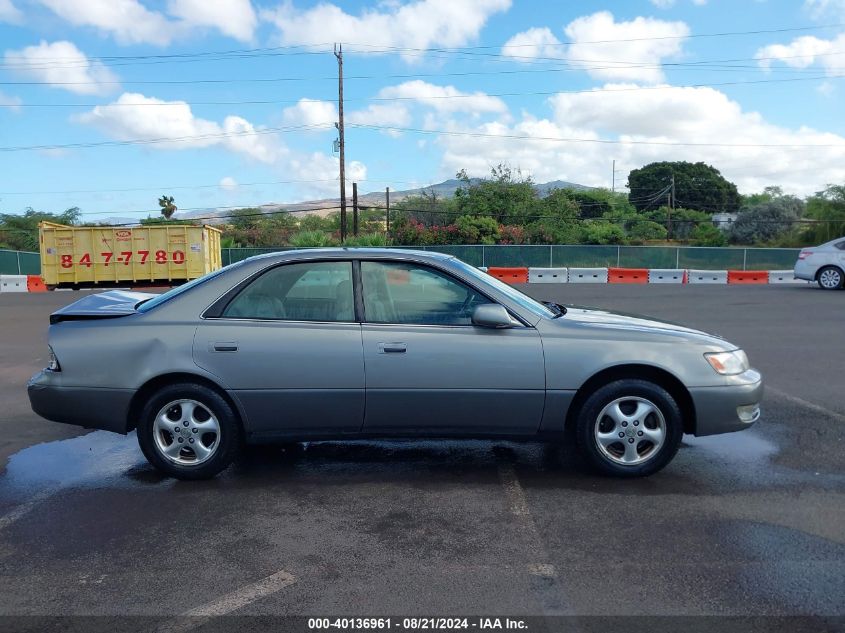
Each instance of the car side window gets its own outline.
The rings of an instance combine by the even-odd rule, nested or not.
[[[843,240],[841,241],[836,243],[835,246],[837,248],[841,250],[845,250],[845,240]]]
[[[281,265],[266,272],[253,281],[230,302],[223,313],[223,317],[273,320],[347,322],[355,321],[351,261],[334,262],[307,262]]]
[[[364,261],[361,265],[364,310],[366,322],[427,325],[471,325],[472,313],[476,306],[490,302],[485,296],[447,274],[427,267],[411,263]]]

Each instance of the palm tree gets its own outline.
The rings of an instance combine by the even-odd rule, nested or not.
[[[163,195],[158,201],[158,203],[161,208],[161,213],[168,221],[173,215],[177,211],[177,207],[174,203],[174,197],[172,196]]]

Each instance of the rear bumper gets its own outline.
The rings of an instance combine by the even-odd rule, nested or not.
[[[761,374],[755,370],[751,369],[742,374],[730,377],[732,384],[725,386],[690,388],[690,392],[696,412],[696,436],[704,436],[743,430],[751,427],[760,417],[759,406],[763,396],[764,389]]]
[[[798,260],[795,265],[793,270],[795,278],[810,281],[815,281],[816,277],[815,277],[818,267],[810,264],[803,260]]]
[[[97,389],[60,386],[60,375],[47,371],[41,371],[32,377],[27,385],[27,389],[31,407],[36,414],[51,421],[126,434],[128,425],[128,415],[129,407],[134,391],[118,389]]]

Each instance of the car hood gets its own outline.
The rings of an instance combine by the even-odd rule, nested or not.
[[[113,290],[97,294],[89,295],[52,313],[49,322],[54,323],[70,320],[113,318],[136,314],[136,307],[139,303],[157,295],[153,294],[118,290]]]
[[[575,323],[594,328],[610,329],[651,334],[673,336],[714,344],[731,349],[736,348],[719,336],[678,324],[639,315],[613,312],[597,308],[571,305],[567,305],[566,314],[559,318],[559,322]]]

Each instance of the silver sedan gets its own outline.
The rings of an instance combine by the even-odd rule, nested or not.
[[[810,281],[816,281],[821,288],[828,290],[842,289],[845,285],[845,236],[815,247],[802,249],[794,267],[794,278]]]
[[[50,315],[50,365],[31,379],[28,390],[33,410],[47,419],[126,434],[135,429],[142,452],[155,467],[178,478],[209,478],[227,467],[245,443],[331,439],[448,437],[559,440],[573,435],[587,460],[600,472],[620,476],[645,476],[660,470],[674,457],[684,433],[707,435],[747,429],[758,419],[763,388],[760,373],[750,367],[745,353],[729,342],[696,330],[649,319],[537,301],[453,257],[436,253],[383,249],[326,249],[278,253],[250,258],[159,295],[114,291],[88,296]]]

